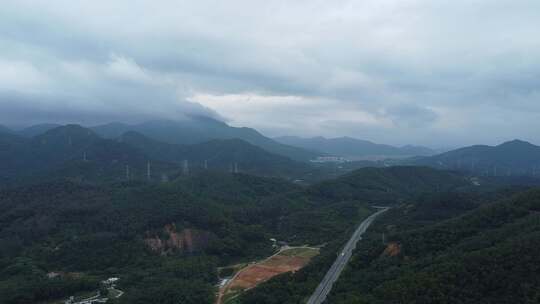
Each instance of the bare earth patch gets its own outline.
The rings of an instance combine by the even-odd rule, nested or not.
[[[273,277],[282,273],[290,272],[294,272],[302,268],[309,262],[309,258],[291,256],[277,255],[261,263],[249,267],[241,271],[231,284],[231,288],[236,289],[234,288],[248,289],[252,288],[261,283],[268,280]]]
[[[235,293],[253,288],[277,275],[288,272],[296,272],[308,264],[312,257],[316,256],[319,252],[319,248],[301,247],[291,248],[283,250],[276,254],[261,262],[254,264],[248,266],[238,272],[227,285],[223,287],[218,298],[218,304],[221,304],[221,297],[230,293]]]
[[[383,255],[389,256],[393,257],[399,255],[400,251],[401,251],[401,247],[398,243],[392,242],[388,244],[383,253]]]

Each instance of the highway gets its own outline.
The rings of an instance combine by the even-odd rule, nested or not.
[[[352,252],[355,248],[358,241],[362,239],[362,236],[377,216],[389,209],[385,207],[381,207],[380,210],[368,217],[360,224],[341,252],[339,252],[337,258],[307,302],[307,304],[322,304],[331,290],[333,285],[337,280],[348,262],[352,254]]]

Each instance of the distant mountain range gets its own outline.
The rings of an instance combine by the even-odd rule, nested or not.
[[[176,121],[170,120],[161,120],[149,121],[137,124],[128,124],[116,122],[90,127],[89,128],[98,135],[107,139],[114,139],[129,131],[135,131],[149,138],[166,143],[186,145],[197,144],[213,140],[240,139],[259,147],[269,152],[290,158],[299,161],[308,161],[321,155],[321,153],[287,145],[275,141],[261,134],[254,129],[243,127],[232,127],[224,122],[212,118],[201,116],[187,116],[181,120]],[[0,133],[8,133],[30,138],[44,133],[62,125],[56,124],[38,124],[18,131],[14,131],[6,127],[0,126]]]
[[[138,132],[130,131],[120,136],[117,140],[138,149],[153,159],[180,164],[187,160],[191,168],[202,169],[206,168],[227,171],[236,170],[257,175],[266,175],[285,176],[297,174],[300,172],[308,172],[310,168],[308,164],[294,161],[287,157],[271,153],[261,148],[240,139],[216,139],[201,143],[189,145],[180,145],[160,142],[152,139]]]
[[[320,153],[279,143],[269,138],[264,136],[254,129],[242,127],[243,128],[232,127],[223,122],[208,117],[196,116],[192,116],[185,119],[177,121],[162,120],[145,122],[140,124],[132,125],[117,123],[113,123],[97,126],[90,128],[95,132],[105,138],[116,138],[128,131],[134,131],[142,134],[150,138],[163,142],[174,144],[196,144],[205,142],[216,139],[240,139],[259,147],[269,152],[287,157],[299,161],[307,161],[320,155]]]
[[[113,139],[103,138],[90,129],[77,125],[66,125],[50,129],[41,134],[28,138],[9,132],[0,132],[0,178],[27,178],[44,179],[56,177],[96,181],[104,181],[134,179],[147,179],[147,165],[151,164],[151,179],[159,180],[166,176],[174,176],[183,173],[184,161],[187,161],[188,169],[199,171],[203,169],[240,172],[258,175],[291,178],[299,178],[306,174],[311,174],[314,170],[309,164],[295,161],[284,156],[274,154],[240,139],[211,140],[206,142],[188,145],[180,145],[161,142],[134,131],[128,131]],[[28,134],[48,128],[38,127],[23,130]]]
[[[50,130],[62,126],[59,124],[37,124],[39,125],[34,125],[23,129],[17,132],[17,134],[26,137],[32,137],[43,134],[44,133]]]
[[[379,157],[388,157],[427,156],[436,154],[436,151],[425,147],[408,145],[401,147],[397,147],[389,145],[379,144],[364,140],[357,139],[349,137],[329,138],[320,137],[304,138],[293,136],[276,137],[274,139],[280,143],[301,148],[323,152],[328,154],[356,159]]]
[[[75,125],[40,124],[16,131],[0,125],[0,156],[3,162],[0,166],[4,175],[15,175],[38,167],[43,169],[73,160],[82,160],[83,150],[87,157],[93,157],[92,153],[102,153],[101,160],[105,163],[119,160],[119,154],[139,159],[134,166],[139,166],[139,174],[143,174],[144,160],[154,160],[163,163],[165,167],[180,168],[183,160],[188,160],[193,168],[206,166],[221,170],[231,170],[235,163],[245,172],[258,175],[287,176],[301,176],[314,168],[300,163],[322,156],[341,156],[354,160],[396,159],[382,162],[365,161],[360,164],[343,165],[341,174],[355,168],[370,166],[417,165],[468,172],[478,175],[501,176],[540,176],[540,147],[524,141],[516,140],[507,142],[497,146],[478,145],[457,149],[440,154],[429,148],[418,146],[396,147],[348,137],[332,138],[317,137],[305,138],[290,136],[271,139],[250,128],[232,127],[223,122],[207,117],[194,116],[180,121],[151,121],[132,125],[120,123],[111,123],[88,128]],[[333,169],[323,166],[318,169],[327,170]],[[71,146],[65,145],[71,137]],[[119,165],[116,174],[122,170]],[[103,167],[97,171],[107,171]],[[112,157],[105,161],[104,156]]]
[[[69,125],[55,128],[44,133],[31,138],[27,138],[10,134],[0,134],[1,147],[0,152],[0,164],[1,178],[14,178],[31,177],[37,179],[42,179],[58,177],[65,178],[82,178],[96,180],[105,180],[115,177],[126,176],[125,171],[126,166],[130,166],[133,173],[138,171],[141,175],[149,158],[137,149],[121,142],[101,138],[92,131],[77,125]]]
[[[423,165],[441,169],[447,169],[470,172],[476,174],[491,176],[540,176],[540,147],[525,141],[518,140],[514,140],[495,146],[477,145],[461,148],[437,155],[424,158],[418,158],[409,162],[414,165]]]
[[[370,197],[370,203],[392,204],[403,199],[409,195],[412,197],[419,191],[449,191],[456,188],[468,186],[471,183],[458,173],[433,169],[428,167],[395,166],[387,168],[378,168],[368,167],[359,169],[343,175],[336,179],[324,181],[317,186],[310,189],[316,196],[320,196],[337,201],[362,201],[364,197]]]

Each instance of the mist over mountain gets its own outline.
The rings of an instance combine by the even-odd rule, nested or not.
[[[174,144],[187,145],[201,143],[216,139],[241,139],[270,152],[300,161],[307,161],[313,159],[322,154],[322,153],[288,145],[277,142],[263,135],[254,129],[246,127],[232,127],[222,121],[207,116],[193,115],[186,115],[181,115],[175,120],[153,120],[135,124],[130,124],[119,122],[115,122],[94,126],[88,126],[91,130],[100,136],[107,139],[113,139],[118,138],[125,133],[130,131],[134,131],[161,142]],[[0,132],[21,135],[21,136],[31,138],[42,134],[61,125],[54,123],[44,123],[42,124],[32,125],[16,131],[11,130],[6,127],[1,128]]]
[[[540,0],[455,0],[269,1],[161,0],[67,1],[1,0],[0,8],[0,304],[540,304]]]
[[[0,125],[0,133],[9,134],[15,133],[14,132],[14,131],[7,127],[2,125]]]
[[[368,141],[349,137],[329,138],[320,137],[304,138],[293,136],[274,137],[276,141],[289,145],[322,152],[333,155],[351,158],[388,157],[426,156],[436,154],[434,150],[425,147],[409,145],[401,147],[397,147],[389,145],[378,144]]]
[[[285,156],[275,154],[241,139],[207,139],[225,136],[221,132],[227,125],[211,121],[218,126],[215,132],[208,129],[208,125],[203,123],[202,131],[198,132],[199,128],[181,129],[182,125],[171,122],[154,122],[143,124],[139,127],[158,137],[178,141],[195,141],[200,143],[184,144],[176,144],[159,141],[134,131],[128,131],[117,137],[115,132],[122,132],[131,126],[120,124],[112,124],[96,129],[108,131],[109,138],[103,138],[93,130],[79,125],[70,125],[55,127],[55,125],[41,125],[30,127],[19,132],[0,133],[0,157],[3,161],[0,165],[0,178],[20,179],[32,181],[55,178],[68,178],[95,182],[118,181],[133,179],[144,180],[148,179],[157,181],[184,174],[186,169],[190,172],[213,170],[225,172],[240,172],[265,176],[278,176],[289,179],[315,180],[330,174],[332,170],[314,167],[307,163],[293,160]],[[169,131],[165,126],[172,126],[177,128]],[[29,138],[30,134],[39,134]],[[264,138],[258,133],[254,133],[259,137]],[[28,136],[17,135],[22,133]]]
[[[41,124],[33,125],[17,131],[16,133],[22,136],[27,137],[32,137],[43,134],[44,133],[50,130],[62,126],[59,124],[47,123],[45,124]]]

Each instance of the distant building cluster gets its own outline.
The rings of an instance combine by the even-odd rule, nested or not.
[[[119,278],[115,277],[111,277],[106,280],[102,281],[102,285],[103,284],[108,287],[114,287],[114,286],[119,280]]]
[[[63,303],[65,304],[88,304],[107,303],[109,299],[106,295],[102,295],[99,290],[96,295],[85,299],[77,300],[72,296]],[[116,277],[112,277],[102,281],[101,282],[105,288],[106,287],[109,290],[115,290],[119,293],[115,297],[118,298],[123,295],[123,292],[115,289],[116,284],[120,279]]]
[[[341,163],[349,161],[346,158],[337,156],[320,156],[313,160],[311,160],[311,162],[318,163],[330,163],[328,162],[337,163]]]

